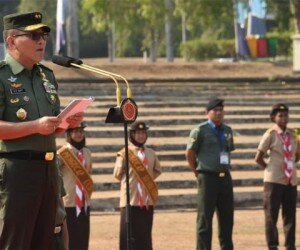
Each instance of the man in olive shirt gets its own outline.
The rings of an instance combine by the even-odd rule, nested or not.
[[[0,62],[0,202],[0,247],[6,249],[49,249],[52,241],[55,224],[55,217],[57,205],[58,177],[55,154],[56,150],[55,135],[58,131],[58,127],[62,120],[56,116],[60,113],[60,104],[57,92],[57,84],[52,71],[39,63],[43,58],[45,51],[46,41],[50,31],[49,27],[42,23],[42,14],[37,12],[21,13],[8,15],[3,17],[4,27],[3,36],[7,51],[5,61]],[[83,118],[84,114],[80,113],[68,118],[70,128],[78,125]]]
[[[211,99],[206,107],[208,121],[199,124],[196,128],[191,131],[188,144],[187,143],[186,157],[189,165],[192,169],[198,181],[198,205],[197,228],[197,249],[211,249],[212,229],[212,221],[214,212],[216,208],[219,225],[219,237],[221,249],[233,249],[232,235],[233,223],[233,190],[232,181],[230,173],[230,152],[234,150],[232,129],[223,123],[224,112],[223,107],[224,100],[220,99]]]

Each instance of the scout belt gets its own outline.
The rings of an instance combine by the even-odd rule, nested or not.
[[[79,160],[72,151],[68,148],[64,146],[57,151],[65,165],[70,168],[70,169],[73,173],[77,179],[82,185],[87,192],[89,197],[90,199],[94,188],[94,183],[86,169],[84,167]]]
[[[0,157],[3,158],[15,159],[24,160],[31,160],[48,161],[52,161],[55,157],[55,152],[46,152],[34,151],[27,150],[23,151],[7,152],[0,152]]]

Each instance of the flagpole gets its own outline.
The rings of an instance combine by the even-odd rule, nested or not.
[[[238,25],[237,20],[237,0],[232,0],[233,4],[234,24],[235,42],[235,60],[239,60],[239,55],[238,40],[238,36],[237,23]]]

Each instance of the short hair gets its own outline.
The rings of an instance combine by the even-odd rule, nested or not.
[[[5,48],[7,48],[7,44],[8,45],[6,41],[7,37],[11,35],[13,35],[19,32],[19,30],[15,29],[12,29],[8,30],[4,30],[3,33],[3,39],[5,46]]]

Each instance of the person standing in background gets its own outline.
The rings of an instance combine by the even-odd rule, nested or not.
[[[60,159],[60,168],[62,173],[64,185],[66,192],[66,196],[63,197],[65,207],[67,215],[67,222],[69,237],[69,249],[88,249],[89,245],[90,227],[90,200],[87,193],[82,184],[76,177],[69,167]],[[85,131],[86,123],[82,122],[78,127],[67,130],[67,143],[66,147],[70,149],[78,159],[87,172],[91,175],[92,169],[92,158],[91,151],[86,146],[86,140]]]
[[[128,148],[129,154],[129,173],[130,193],[131,231],[132,234],[131,249],[137,249],[152,250],[152,231],[154,207],[158,192],[154,180],[161,174],[160,163],[154,151],[146,146],[145,146],[148,136],[146,122],[137,121],[130,125],[130,131],[129,138],[131,143]],[[127,247],[126,210],[126,186],[125,163],[125,152],[123,148],[117,155],[114,171],[114,177],[121,182],[120,199],[121,216],[120,223],[120,249],[123,250],[129,249]],[[149,186],[154,187],[151,192],[147,191]],[[147,177],[147,183],[142,180]]]
[[[219,238],[221,249],[226,250],[233,249],[232,235],[233,225],[234,204],[233,199],[233,189],[232,180],[230,172],[230,154],[234,149],[233,136],[232,129],[223,123],[224,113],[224,100],[216,98],[212,98],[208,103],[206,107],[207,121],[199,124],[196,128],[191,131],[186,151],[186,158],[189,165],[197,178],[198,184],[198,203],[197,226],[196,235],[197,233],[197,249],[207,250],[211,249],[212,231],[212,221],[215,209],[217,211],[217,215],[219,227]]]
[[[277,224],[280,206],[282,206],[282,214],[285,239],[284,245],[287,250],[292,250],[296,249],[295,244],[296,213],[297,195],[297,177],[296,164],[299,160],[300,154],[300,147],[298,135],[298,131],[288,128],[289,109],[284,103],[278,103],[273,106],[270,115],[271,121],[276,124],[266,131],[261,140],[255,157],[255,161],[264,168],[264,183],[263,200],[265,216],[265,228],[266,240],[268,245],[268,249],[273,250],[277,250],[279,243]],[[263,159],[268,155],[268,160]]]

